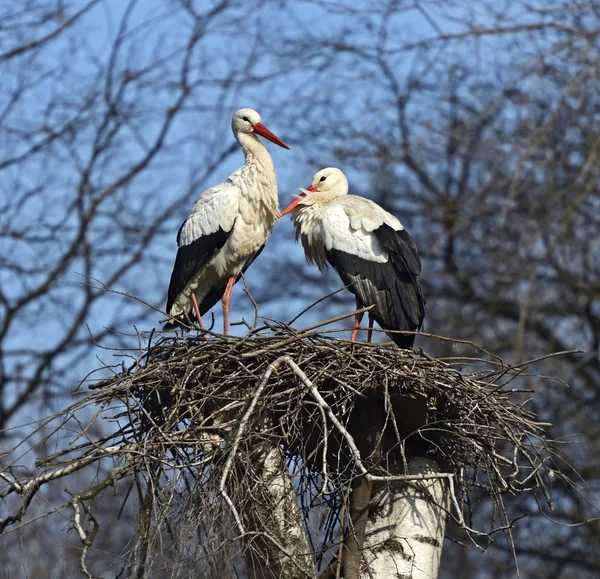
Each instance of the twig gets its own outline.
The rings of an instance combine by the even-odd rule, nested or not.
[[[245,531],[238,512],[225,489],[227,478],[231,469],[243,434],[249,419],[258,402],[258,399],[266,386],[272,374],[287,357],[283,357],[278,359],[269,365],[257,387],[253,391],[249,405],[241,419],[230,451],[219,483],[219,491],[230,508],[232,512],[240,533],[243,535]]]

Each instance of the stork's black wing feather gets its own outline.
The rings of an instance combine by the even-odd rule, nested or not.
[[[169,313],[177,297],[184,289],[197,273],[201,267],[205,265],[214,255],[218,251],[224,246],[232,231],[226,232],[220,226],[217,231],[208,235],[203,235],[189,244],[179,247],[170,281],[166,310]],[[178,233],[178,242],[183,228],[185,224],[185,221]],[[206,313],[201,310],[201,314]]]
[[[414,242],[405,230],[397,231],[384,223],[373,232],[381,245],[388,253],[388,261],[384,263],[374,262],[340,250],[334,249],[326,251],[327,259],[337,272],[350,291],[357,297],[364,307],[374,306],[370,311],[371,315],[384,330],[399,330],[416,331],[421,327],[425,312],[425,300],[417,278],[421,268],[420,260]],[[401,347],[411,347],[414,341],[414,335],[390,334],[395,343]]]
[[[393,262],[398,264],[398,267],[406,269],[415,276],[419,275],[421,271],[421,263],[415,243],[411,237],[405,229],[396,230],[384,223],[373,232],[383,248],[387,250]]]
[[[416,329],[420,329],[424,320],[426,304],[422,290],[417,278],[421,271],[421,263],[415,243],[405,229],[395,230],[385,223],[373,232],[383,248],[387,250],[389,258],[394,267],[397,277],[398,283],[404,284],[403,292],[406,298],[405,309]]]

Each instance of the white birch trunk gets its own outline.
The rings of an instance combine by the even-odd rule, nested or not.
[[[411,483],[394,483],[395,486],[387,485],[374,490],[370,508],[363,551],[363,563],[367,563],[369,570],[362,570],[359,577],[367,579],[437,579],[445,531],[449,497],[446,479],[433,479]],[[409,462],[409,474],[433,474],[441,471],[435,461],[416,457]]]
[[[292,556],[291,558],[280,550],[275,543],[265,538],[258,537],[246,544],[244,558],[249,579],[290,579],[315,577],[315,569],[300,509],[297,504],[296,495],[282,452],[278,447],[265,444],[262,453],[253,457],[253,462],[260,473],[261,481],[256,488],[256,495],[250,498],[245,518],[249,521],[252,530],[267,533]]]

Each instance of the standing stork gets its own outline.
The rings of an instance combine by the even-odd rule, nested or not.
[[[289,149],[286,144],[262,124],[260,115],[252,109],[244,108],[235,112],[232,118],[232,131],[245,156],[245,164],[233,173],[223,182],[204,191],[196,201],[191,213],[181,226],[177,236],[178,250],[170,282],[166,309],[170,319],[164,329],[172,329],[195,317],[201,328],[203,315],[222,298],[224,334],[228,334],[228,314],[231,290],[241,275],[261,252],[271,233],[274,223],[280,216],[278,202],[276,176],[271,157],[258,135],[282,147]]]
[[[330,264],[355,296],[357,309],[373,306],[369,313],[369,342],[374,319],[386,331],[417,331],[422,325],[425,313],[425,300],[417,278],[421,270],[421,264],[415,244],[398,219],[370,200],[348,194],[348,180],[342,171],[336,168],[326,168],[315,174],[311,187],[303,190],[282,212],[282,216],[292,211],[297,240],[300,236],[308,263],[315,262],[321,272]],[[415,336],[410,334],[388,333],[392,340],[401,348],[412,347]],[[363,314],[356,314],[351,340],[355,342]]]

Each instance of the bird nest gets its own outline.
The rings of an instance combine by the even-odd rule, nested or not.
[[[468,370],[462,358],[437,360],[420,350],[402,350],[390,345],[332,339],[317,333],[296,332],[283,326],[268,335],[251,334],[243,338],[216,336],[207,340],[200,337],[164,337],[147,347],[130,367],[92,386],[97,404],[106,405],[120,402],[126,409],[114,417],[127,423],[113,435],[133,444],[184,444],[187,439],[231,442],[232,432],[243,426],[244,440],[270,438],[292,455],[298,452],[304,466],[328,471],[335,478],[343,473],[375,469],[384,477],[384,462],[396,472],[408,467],[402,463],[417,455],[438,460],[466,489],[473,484],[473,471],[481,475],[476,483],[492,493],[520,490],[524,480],[543,486],[544,454],[550,451],[543,431],[550,424],[539,422],[527,406],[526,390],[507,387],[526,365],[508,367],[491,355],[477,360],[478,370]],[[379,433],[378,449],[363,457],[366,416]]]
[[[314,536],[313,552],[328,545],[340,524],[340,498],[350,487],[353,477],[364,476],[379,484],[398,484],[429,477],[443,478],[451,487],[452,518],[471,534],[491,534],[470,527],[465,499],[473,489],[488,492],[499,505],[503,494],[544,489],[556,453],[544,434],[545,427],[527,407],[527,398],[510,384],[524,367],[510,367],[483,351],[469,370],[464,359],[435,359],[420,350],[401,350],[392,345],[347,342],[310,329],[298,330],[279,324],[270,324],[243,337],[147,336],[136,354],[110,368],[111,376],[91,385],[91,393],[64,413],[73,416],[86,407],[99,409],[81,435],[102,415],[114,423],[107,435],[69,447],[38,462],[38,475],[25,482],[4,476],[7,485],[0,497],[18,493],[27,505],[43,485],[109,459],[111,465],[88,490],[73,495],[69,502],[84,549],[82,568],[94,535],[80,523],[83,516],[95,521],[87,502],[122,479],[141,480],[139,541],[129,557],[146,562],[153,540],[151,530],[178,527],[177,537],[187,537],[186,550],[191,550],[189,537],[195,537],[197,552],[202,551],[203,565],[222,571],[223,561],[236,561],[233,545],[243,536],[267,537],[279,548],[286,538],[261,526],[258,510],[270,500],[265,494],[265,477],[283,476],[292,481],[286,492],[301,494],[303,515],[316,506],[327,512],[327,521]],[[410,475],[410,462],[418,457],[437,462],[440,470],[430,475]],[[0,522],[0,530],[22,519],[25,508]],[[492,532],[511,523],[506,516],[491,525]],[[323,527],[329,528],[329,539],[323,536]]]

